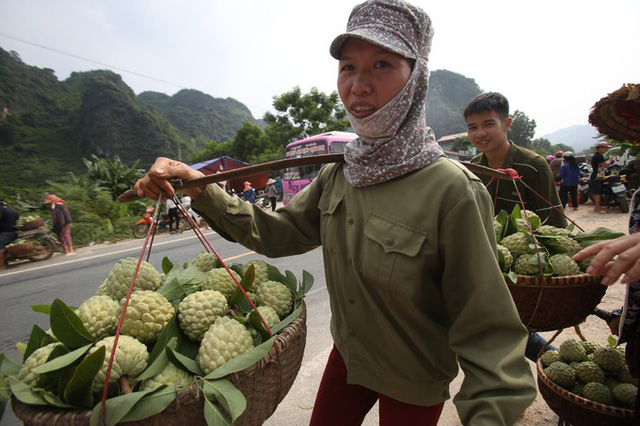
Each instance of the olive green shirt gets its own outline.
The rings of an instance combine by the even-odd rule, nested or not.
[[[400,401],[418,405],[434,405],[449,398],[449,384],[458,373],[458,363],[466,375],[454,402],[464,425],[510,425],[535,398],[536,392],[530,368],[524,357],[527,333],[520,320],[497,263],[491,201],[481,181],[458,163],[443,157],[424,168],[399,178],[372,186],[357,188],[346,183],[340,163],[323,167],[317,179],[276,212],[268,212],[228,196],[215,185],[210,185],[193,205],[221,235],[269,257],[287,256],[302,253],[322,245],[327,285],[332,312],[331,330],[335,345],[346,363],[349,383],[361,385]]]
[[[568,224],[566,219],[557,210],[564,213],[553,176],[552,172],[545,158],[532,151],[518,146],[510,141],[511,146],[506,159],[500,169],[514,169],[522,179],[514,181],[500,180],[493,180],[489,175],[480,176],[495,203],[495,213],[505,210],[510,214],[516,204],[522,206],[513,182],[516,183],[526,209],[535,212],[545,224],[566,228]],[[484,154],[480,154],[471,159],[471,162],[488,167],[488,160]],[[539,194],[539,198],[535,193]]]

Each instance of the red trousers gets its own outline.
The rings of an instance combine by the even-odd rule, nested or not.
[[[330,354],[323,376],[314,405],[310,426],[351,426],[360,425],[374,404],[379,400],[379,421],[381,426],[414,425],[436,426],[443,408],[443,403],[432,406],[421,406],[404,403],[393,399],[359,385],[347,384],[347,370],[343,359],[334,346]]]

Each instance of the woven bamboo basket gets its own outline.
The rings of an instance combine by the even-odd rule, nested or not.
[[[594,309],[600,302],[606,291],[606,286],[600,284],[602,276],[582,274],[573,276],[555,277],[529,276],[518,275],[517,284],[505,279],[523,324],[531,331],[551,331],[574,326],[584,321],[587,316],[592,313]]]
[[[539,391],[551,409],[564,421],[569,423],[573,426],[631,426],[635,424],[633,418],[634,412],[633,410],[616,407],[598,403],[589,400],[572,393],[554,383],[544,372],[541,360],[538,360],[537,364],[538,376],[537,380]]]
[[[280,332],[276,338],[275,344],[264,358],[246,369],[226,377],[244,394],[247,401],[246,411],[236,420],[235,425],[246,426],[255,426],[263,424],[274,412],[293,384],[301,365],[306,341],[306,305],[300,316]],[[204,400],[196,384],[179,393],[175,401],[161,413],[138,421],[121,423],[130,426],[205,426],[204,411]],[[88,426],[90,422],[91,410],[65,410],[53,407],[33,406],[22,403],[14,397],[12,401],[12,407],[15,414],[26,426]]]
[[[38,219],[26,222],[21,226],[20,230],[23,231],[33,230],[38,228],[44,226],[44,221],[42,218],[38,218]]]

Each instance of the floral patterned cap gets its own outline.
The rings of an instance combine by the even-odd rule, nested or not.
[[[355,6],[351,13],[347,25],[347,31],[335,38],[330,47],[330,53],[335,59],[339,59],[343,45],[349,37],[356,37],[377,45],[406,58],[415,59],[426,59],[429,53],[433,32],[430,19],[426,13],[419,8],[401,0],[370,0]]]

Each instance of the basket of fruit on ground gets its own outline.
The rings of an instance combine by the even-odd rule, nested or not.
[[[633,419],[638,382],[630,373],[625,361],[624,348],[610,346],[588,341],[578,341],[572,339],[562,343],[558,349],[545,352],[538,360],[538,387],[541,394],[551,409],[563,420],[574,426],[614,425],[619,426],[635,424]]]
[[[35,243],[28,241],[20,241],[22,242],[17,242],[9,244],[5,248],[8,253],[15,257],[20,257],[37,249],[37,247]]]
[[[260,425],[273,413],[292,385],[301,365],[306,339],[306,309],[302,299],[313,283],[313,277],[305,271],[300,283],[289,270],[285,274],[260,259],[224,268],[213,254],[202,254],[188,261],[182,269],[164,258],[162,275],[149,263],[143,261],[125,312],[103,404],[107,371],[118,325],[138,260],[133,258],[119,259],[94,296],[73,309],[57,299],[50,305],[39,305],[31,308],[49,315],[51,330],[45,331],[35,325],[28,342],[17,344],[23,354],[23,364],[0,355],[2,386],[11,394],[13,412],[27,425],[92,425],[121,423],[134,425]],[[256,312],[231,276],[232,274],[257,306]]]
[[[584,273],[591,259],[578,263],[571,258],[583,248],[595,243],[624,235],[604,228],[597,228],[588,232],[577,232],[573,224],[565,229],[543,224],[534,212],[521,210],[517,205],[511,214],[501,211],[494,219],[494,227],[498,244],[499,263],[523,324],[531,331],[551,331],[573,326],[583,321],[600,302],[606,291],[606,286],[600,285],[601,277]]]
[[[16,226],[20,231],[24,231],[33,230],[38,228],[44,226],[44,221],[41,217],[33,215],[28,215],[30,216],[20,217],[17,222]]]

